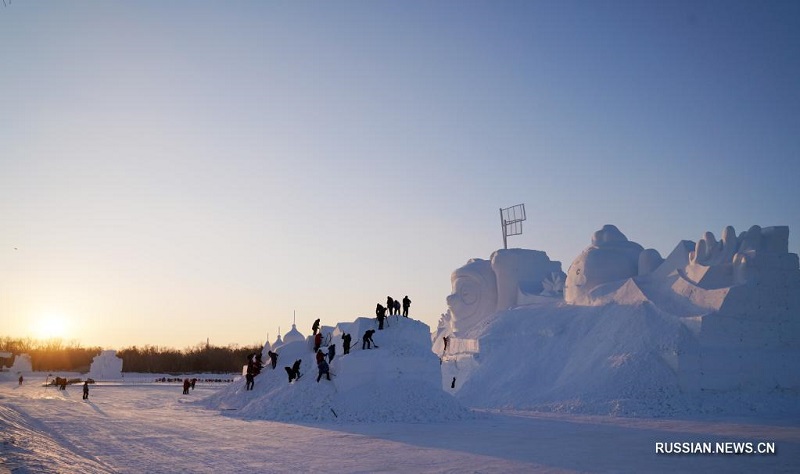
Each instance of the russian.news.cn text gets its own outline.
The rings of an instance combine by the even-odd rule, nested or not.
[[[768,456],[777,454],[775,442],[757,441],[742,441],[732,442],[655,442],[655,453],[667,455],[751,455]]]

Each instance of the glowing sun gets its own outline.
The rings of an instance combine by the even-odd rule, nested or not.
[[[68,329],[68,318],[64,315],[60,313],[48,313],[39,317],[34,323],[33,328],[35,336],[39,339],[63,338],[67,335]]]

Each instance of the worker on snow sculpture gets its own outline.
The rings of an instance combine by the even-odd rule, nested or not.
[[[294,362],[293,367],[285,367],[286,372],[287,370],[289,384],[294,380],[299,379],[301,375],[300,372],[300,366],[302,361],[299,359]]]
[[[320,320],[318,317],[314,322],[312,326],[312,335],[316,335],[320,325]]]
[[[319,374],[318,372],[317,382],[319,382],[322,376],[325,375],[328,381],[329,380],[330,380],[329,366],[325,359],[323,358],[318,364],[318,368]]]
[[[268,356],[270,359],[272,368],[274,369],[277,367],[276,366],[278,355],[277,353],[270,351],[268,351]]]
[[[374,341],[372,339],[372,335],[374,334],[375,330],[370,329],[365,332],[362,338],[362,350],[367,349],[371,349],[372,347],[370,346],[374,345]]]
[[[347,333],[342,334],[343,346],[343,352],[345,355],[349,354],[350,349],[351,345],[351,335]]]
[[[335,349],[335,344],[330,344],[328,347],[328,362],[332,362],[333,358],[334,360],[336,350]]]
[[[385,308],[379,303],[378,303],[375,310],[377,319],[379,324],[378,329],[381,330],[383,329],[383,324],[386,317],[386,308]]]

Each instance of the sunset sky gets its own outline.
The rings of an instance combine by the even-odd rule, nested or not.
[[[207,2],[203,1],[71,2],[15,0],[0,8],[0,337],[57,337],[110,348],[147,344],[180,348],[209,340],[217,345],[260,343],[290,329],[293,311],[304,334],[318,316],[325,325],[374,314],[375,305],[390,296],[412,298],[411,315],[435,327],[446,305],[452,271],[474,257],[485,258],[502,245],[498,208],[525,202],[528,216],[523,235],[509,238],[509,246],[543,250],[565,270],[603,224],[615,224],[628,238],[666,255],[683,239],[697,240],[707,230],[719,237],[726,224],[741,232],[753,225],[790,225],[790,252],[800,252],[800,2],[478,1]]]

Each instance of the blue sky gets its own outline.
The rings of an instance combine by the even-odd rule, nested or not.
[[[754,225],[790,225],[790,251],[798,253],[800,152],[800,3],[784,2],[38,2],[16,0],[0,11],[0,319],[7,335],[27,336],[42,319],[65,321],[64,338],[110,347],[149,344],[182,347],[200,342],[251,344],[289,328],[294,310],[303,333],[317,317],[330,324],[369,314],[388,296],[413,299],[411,314],[434,327],[446,306],[450,272],[474,257],[485,258],[502,245],[498,208],[524,202],[528,210],[523,235],[509,239],[510,246],[544,250],[566,269],[603,224],[615,224],[631,239],[667,255],[681,239],[696,240],[707,230],[719,235],[726,224],[740,232]]]

